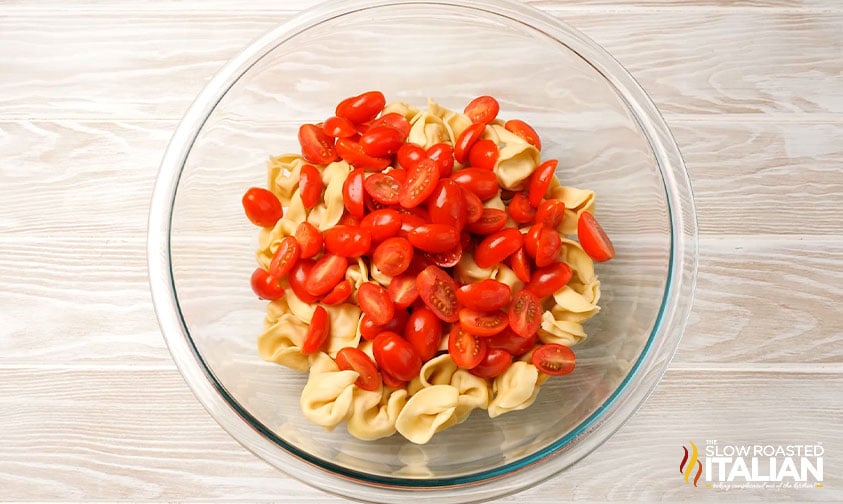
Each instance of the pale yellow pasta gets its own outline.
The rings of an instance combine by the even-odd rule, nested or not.
[[[517,361],[512,364],[504,373],[494,379],[493,391],[494,397],[490,403],[488,409],[489,416],[493,418],[508,412],[527,408],[533,403],[539,391],[538,382],[540,374],[535,366],[527,362]]]
[[[367,391],[358,388],[354,391],[352,412],[347,421],[347,430],[354,437],[364,440],[373,440],[390,436],[396,432],[395,423],[407,400],[407,391],[402,389]]]
[[[370,278],[375,282],[385,287],[388,287],[392,279],[393,278],[385,274],[374,264],[372,264],[370,270]]]
[[[473,256],[470,252],[464,252],[460,260],[454,268],[455,277],[459,282],[466,283],[470,283],[491,278],[495,271],[493,267],[487,268],[482,268],[475,263]]]
[[[466,128],[472,124],[471,121],[465,114],[442,107],[437,103],[432,100],[428,100],[428,112],[431,114],[441,118],[446,129],[450,143],[454,143]]]
[[[523,288],[524,284],[517,276],[513,270],[504,264],[500,264],[492,268],[494,273],[489,277],[507,285],[510,287],[511,292],[515,292],[519,291]]]
[[[428,112],[420,112],[410,120],[411,127],[407,141],[419,145],[426,149],[435,144],[443,142],[451,142],[450,136],[442,118]]]
[[[270,303],[265,321],[265,329],[258,338],[257,343],[259,356],[269,362],[274,362],[299,371],[306,371],[308,367],[308,358],[300,352],[300,348],[305,338],[308,326],[290,313],[285,297]]]
[[[575,235],[577,232],[577,225],[579,217],[583,212],[593,212],[594,207],[595,195],[593,191],[585,189],[581,189],[562,185],[556,177],[552,177],[548,192],[550,197],[564,202],[565,206],[564,218],[558,230],[561,233],[567,235]]]
[[[361,312],[360,308],[356,305],[349,303],[343,303],[335,306],[331,306],[323,305],[329,316],[330,332],[327,345],[327,352],[331,357],[335,357],[338,351],[347,346],[357,347],[361,338],[359,331],[359,324]]]
[[[577,344],[584,340],[587,336],[581,323],[574,321],[562,319],[557,319],[552,311],[545,311],[542,315],[541,325],[538,331],[538,339],[544,343],[553,343],[568,346],[572,346]]]
[[[561,289],[553,294],[555,304],[550,310],[556,320],[566,320],[576,322],[583,322],[595,315],[600,309],[598,305],[590,301],[587,297],[580,293],[570,286],[566,285]]]
[[[300,401],[301,409],[305,417],[314,423],[330,430],[350,416],[355,387],[354,383],[359,376],[357,372],[348,370],[340,370],[332,358],[325,353],[319,352],[311,357],[310,371],[308,379],[302,391]]]
[[[408,103],[402,101],[398,101],[386,105],[383,111],[383,115],[391,113],[397,113],[399,114],[409,121],[411,119],[419,113],[419,109]]]
[[[283,206],[289,205],[293,193],[298,186],[301,168],[305,162],[301,156],[296,154],[285,154],[283,155],[270,157],[268,164],[268,186],[269,190],[276,194]]]
[[[511,190],[521,190],[525,188],[529,177],[540,163],[540,153],[536,148],[520,137],[508,131],[502,126],[493,124],[488,126],[484,136],[496,142],[499,147],[499,155],[494,167],[494,171],[501,187]]]
[[[419,374],[421,386],[443,385],[451,383],[451,379],[458,368],[448,354],[444,354],[435,357],[426,362],[422,367]]]
[[[451,424],[458,424],[465,420],[474,409],[487,409],[491,398],[491,391],[488,381],[475,375],[464,369],[458,369],[451,377],[450,385],[459,392],[457,406],[451,419]]]
[[[362,259],[358,258],[357,264],[349,265],[346,271],[345,278],[350,279],[355,290],[363,283],[369,281],[369,271],[367,265]]]
[[[339,161],[328,164],[321,172],[322,180],[325,185],[323,200],[312,209],[307,217],[307,221],[317,227],[320,231],[324,231],[336,225],[341,217],[344,210],[344,204],[342,194],[342,189],[345,181],[352,168],[346,161]]]
[[[417,444],[427,443],[432,437],[437,432],[449,421],[458,405],[459,393],[457,389],[449,385],[434,385],[429,387],[424,387],[411,397],[404,406],[397,418],[395,426],[397,431],[408,440]]]
[[[285,294],[291,314],[295,316],[298,320],[308,324],[312,318],[316,305],[304,302],[298,298],[291,288],[285,289]]]

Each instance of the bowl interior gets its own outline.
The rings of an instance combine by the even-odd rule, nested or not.
[[[437,485],[488,478],[511,468],[526,465],[552,448],[564,451],[594,421],[610,396],[637,384],[630,374],[659,323],[671,259],[670,211],[664,181],[646,134],[620,94],[600,72],[552,35],[504,15],[472,7],[420,3],[360,9],[330,18],[307,30],[289,35],[244,73],[225,94],[205,122],[189,152],[176,192],[171,219],[171,268],[180,312],[193,344],[221,390],[253,426],[272,438],[278,445],[322,467],[374,481],[389,482],[396,478],[408,484]],[[617,258],[596,268],[602,284],[601,312],[585,326],[589,337],[575,349],[579,358],[574,374],[546,382],[533,407],[490,420],[484,411],[474,411],[467,422],[438,434],[428,445],[416,446],[397,436],[368,443],[349,436],[341,426],[330,433],[308,422],[299,411],[299,395],[307,375],[259,360],[255,341],[261,330],[266,305],[250,292],[248,277],[254,268],[257,230],[244,219],[239,199],[247,187],[265,184],[267,156],[297,151],[296,131],[300,123],[319,121],[332,114],[337,100],[370,89],[382,89],[389,101],[404,100],[421,108],[429,97],[448,108],[460,109],[476,95],[491,94],[501,101],[501,117],[525,119],[537,129],[543,139],[543,159],[559,159],[558,177],[564,184],[596,190],[596,214],[616,244]]]

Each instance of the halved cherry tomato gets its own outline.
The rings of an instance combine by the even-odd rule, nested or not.
[[[353,286],[352,281],[346,278],[338,283],[331,291],[322,298],[321,302],[326,305],[333,306],[341,304],[347,301],[353,292]]]
[[[469,166],[490,171],[494,169],[499,157],[499,149],[496,143],[489,139],[480,139],[472,146],[469,155]]]
[[[357,298],[358,304],[365,315],[367,315],[375,324],[382,325],[387,323],[393,318],[394,312],[394,305],[387,292],[383,287],[376,283],[372,282],[364,282],[358,287],[357,294]]]
[[[420,146],[414,143],[408,142],[399,148],[396,154],[396,161],[403,169],[407,170],[427,156],[426,151]]]
[[[404,333],[405,338],[416,350],[424,362],[430,360],[437,352],[443,332],[441,322],[433,312],[426,308],[417,308],[410,315],[407,322]]]
[[[367,193],[376,201],[385,205],[393,205],[398,203],[398,195],[401,187],[401,183],[389,173],[382,173],[378,172],[372,174],[365,178],[364,187]]]
[[[533,273],[530,282],[524,287],[535,294],[540,298],[552,295],[566,285],[571,278],[573,273],[570,267],[565,262],[556,262],[549,265],[536,269]]]
[[[580,244],[585,252],[594,260],[600,262],[606,261],[612,259],[615,255],[615,250],[611,241],[606,233],[591,213],[583,212],[578,219],[578,237]]]
[[[523,240],[520,231],[515,228],[505,228],[487,236],[476,246],[474,253],[474,259],[476,264],[482,268],[489,268],[501,262],[522,247]]]
[[[303,205],[307,210],[315,206],[321,198],[324,185],[319,172],[315,167],[309,164],[304,164],[301,168],[299,183],[299,192]]]
[[[459,309],[459,316],[460,324],[463,330],[477,336],[484,337],[491,336],[500,332],[506,328],[508,324],[508,314],[500,310],[488,311],[481,311],[465,308]]]
[[[315,263],[312,259],[299,259],[288,274],[288,282],[292,290],[294,295],[304,303],[315,303],[319,298],[309,293],[306,288],[309,276]]]
[[[556,229],[560,226],[564,219],[565,205],[563,201],[555,199],[546,199],[539,204],[536,212],[535,219],[535,223],[541,223],[547,227],[554,229]]]
[[[509,257],[509,263],[510,267],[516,275],[518,279],[525,283],[529,282],[531,278],[531,266],[530,261],[523,247]]]
[[[464,199],[464,206],[466,210],[466,223],[469,224],[476,222],[481,218],[484,208],[482,202],[479,197],[471,191],[461,186],[460,186]]]
[[[274,254],[268,270],[270,275],[277,279],[284,278],[289,272],[298,260],[300,256],[300,247],[298,242],[294,236],[286,236],[280,241],[279,245]]]
[[[323,129],[313,124],[303,124],[299,129],[298,134],[298,138],[301,148],[301,153],[305,160],[311,163],[323,165],[327,164],[337,159],[337,153],[334,143],[334,139],[326,134]]]
[[[345,138],[354,136],[357,132],[357,131],[353,124],[348,119],[336,116],[331,116],[324,121],[322,128],[327,135],[336,138]]]
[[[437,266],[428,266],[417,277],[416,284],[419,295],[426,306],[430,309],[442,320],[446,322],[455,322],[459,320],[459,306],[456,294],[457,286],[453,278]]]
[[[349,213],[357,219],[362,219],[365,213],[364,196],[364,185],[365,173],[362,168],[358,168],[351,171],[344,182],[342,190],[344,206]]]
[[[374,119],[381,111],[384,107],[386,102],[385,97],[381,91],[367,91],[359,95],[350,97],[343,100],[337,105],[335,112],[337,116],[345,118],[355,124],[359,124]]]
[[[363,314],[360,319],[359,329],[362,337],[367,340],[373,340],[376,336],[382,332],[389,331],[403,334],[409,315],[407,311],[403,309],[395,309],[393,319],[382,325],[375,324],[369,317]]]
[[[336,255],[344,257],[358,257],[367,253],[371,248],[371,231],[363,227],[344,225],[337,225],[324,231],[324,239],[325,249],[329,252]]]
[[[399,204],[405,208],[412,208],[417,206],[429,197],[434,190],[439,179],[439,173],[433,161],[425,157],[408,168],[407,180],[399,192]]]
[[[321,256],[313,265],[308,276],[305,286],[305,290],[312,296],[321,296],[328,293],[341,281],[345,274],[348,265],[347,258],[333,254],[327,253]]]
[[[373,211],[365,215],[360,224],[362,228],[369,229],[373,242],[378,243],[383,241],[398,234],[402,224],[402,216],[398,211],[388,208],[373,210]]]
[[[509,368],[512,363],[513,357],[510,353],[503,349],[490,347],[487,352],[483,360],[476,366],[469,370],[471,373],[482,378],[494,378],[500,375]]]
[[[522,191],[514,194],[508,205],[509,216],[517,223],[522,224],[531,222],[535,219],[536,209],[531,204],[526,193]]]
[[[375,391],[379,389],[381,382],[376,365],[367,354],[355,347],[344,347],[338,351],[335,360],[340,370],[351,370],[357,372],[359,376],[355,383],[360,389],[371,391]]]
[[[548,228],[543,226],[539,236],[534,260],[537,267],[541,268],[549,265],[557,261],[559,253],[562,247],[562,242],[559,233],[554,229]]]
[[[426,151],[426,155],[436,164],[440,178],[444,178],[449,177],[452,173],[454,165],[454,151],[450,144],[442,142],[440,142],[429,147]]]
[[[350,214],[346,208],[341,216],[338,222],[339,225],[361,226],[361,220],[354,216]]]
[[[283,215],[283,208],[277,197],[269,190],[257,187],[252,187],[247,190],[242,198],[242,203],[246,216],[253,224],[263,227],[273,227]]]
[[[529,202],[534,208],[538,207],[547,192],[548,188],[557,168],[558,160],[554,159],[550,159],[538,166],[530,176],[528,192]]]
[[[398,130],[390,126],[379,126],[369,127],[361,137],[359,142],[363,150],[367,155],[377,157],[384,157],[395,153],[404,144],[405,136]]]
[[[534,259],[536,255],[539,241],[539,238],[544,227],[541,223],[536,223],[529,227],[523,235],[524,243],[524,250],[528,256]]]
[[[450,179],[445,179],[439,181],[435,189],[427,201],[427,207],[431,222],[437,224],[445,224],[453,227],[459,231],[463,228],[466,222],[466,206],[462,188]]]
[[[569,374],[575,369],[576,359],[574,352],[567,346],[556,344],[545,344],[538,347],[533,353],[531,359],[532,363],[537,367],[540,372],[550,375],[558,376]]]
[[[455,227],[445,224],[438,224],[432,223],[419,226],[408,233],[408,239],[413,246],[421,250],[434,253],[447,251],[452,249],[458,245],[460,237],[459,233]]]
[[[307,355],[317,352],[324,344],[327,340],[330,332],[330,320],[327,311],[321,305],[317,305],[314,310],[305,338],[300,349],[302,354]]]
[[[448,345],[448,350],[452,360],[458,366],[462,368],[469,369],[473,368],[482,362],[485,357],[488,350],[486,341],[486,338],[480,338],[463,330],[460,325],[454,324],[449,334]]]
[[[322,251],[323,245],[323,236],[315,226],[307,221],[303,221],[296,228],[294,235],[299,244],[300,249],[299,258],[309,258],[313,257]]]
[[[402,142],[408,136],[411,126],[408,120],[400,114],[395,112],[391,112],[383,115],[380,117],[372,121],[368,129],[376,128],[382,126],[392,127],[400,132],[402,136]]]
[[[513,119],[506,121],[504,125],[505,129],[520,137],[530,144],[537,148],[539,151],[542,148],[540,138],[534,129],[530,125],[523,121],[518,119]]]
[[[385,157],[377,157],[366,154],[359,142],[357,142],[349,138],[341,138],[336,140],[336,151],[339,156],[353,167],[370,171],[380,171],[390,165],[390,159]]]
[[[466,128],[458,137],[454,144],[454,157],[457,162],[464,164],[468,161],[469,152],[472,147],[481,137],[485,130],[485,123],[475,123]]]
[[[420,356],[413,346],[405,339],[396,333],[387,331],[380,334],[373,340],[373,352],[376,361],[382,371],[402,381],[409,381],[418,376],[422,363]]]
[[[513,331],[518,335],[525,338],[532,336],[537,331],[541,324],[542,308],[540,301],[533,293],[528,290],[521,290],[514,296],[509,308],[509,324]]]
[[[479,219],[472,223],[466,224],[466,229],[473,233],[486,235],[494,233],[503,229],[507,222],[507,216],[505,211],[494,208],[483,208]]]
[[[410,241],[402,237],[391,237],[380,243],[375,249],[372,258],[373,264],[382,272],[386,275],[393,277],[405,272],[413,260],[414,251]]]
[[[418,291],[416,287],[416,275],[407,273],[393,276],[387,289],[389,295],[397,308],[406,308],[412,304],[418,297]]]
[[[381,371],[381,377],[383,382],[386,387],[397,389],[405,388],[407,385],[407,380],[400,380],[392,376],[388,373],[382,370]]]
[[[464,188],[470,190],[482,201],[488,200],[498,194],[499,188],[497,177],[494,172],[482,169],[469,167],[458,171],[450,178]]]
[[[526,338],[520,336],[513,332],[510,327],[493,336],[487,338],[489,348],[499,348],[505,350],[514,356],[520,356],[530,351],[534,346],[538,338],[538,334],[534,333],[530,336]]]
[[[511,288],[506,284],[493,279],[485,279],[480,281],[464,285],[457,290],[457,298],[461,305],[467,308],[480,311],[489,311],[498,310],[510,303],[511,296]]]
[[[440,252],[425,252],[424,256],[428,258],[431,263],[442,268],[449,268],[455,266],[461,260],[463,252],[463,247],[459,242],[456,246],[446,251]]]
[[[271,301],[278,299],[284,295],[284,290],[280,285],[279,278],[272,276],[265,270],[261,268],[256,268],[251,276],[250,283],[253,291],[259,298]]]
[[[495,119],[499,111],[499,103],[493,96],[484,95],[476,98],[467,104],[464,110],[465,115],[474,123],[489,123]]]
[[[414,229],[419,226],[424,225],[427,221],[423,218],[413,213],[405,212],[401,212],[401,219],[402,223],[398,234],[401,236],[406,237]]]

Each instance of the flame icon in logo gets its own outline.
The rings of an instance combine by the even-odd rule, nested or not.
[[[696,487],[702,474],[702,466],[701,462],[698,458],[698,450],[696,445],[691,441],[689,441],[691,448],[690,455],[687,447],[683,446],[684,455],[680,464],[680,473],[684,475],[684,479],[686,483],[690,483],[689,479],[696,465],[696,473],[693,479],[694,486]]]

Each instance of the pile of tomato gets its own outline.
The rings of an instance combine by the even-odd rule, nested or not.
[[[355,301],[362,311],[359,329],[362,338],[373,342],[374,363],[360,348],[345,347],[335,356],[339,367],[359,372],[358,386],[375,391],[381,384],[399,388],[418,375],[422,364],[438,354],[441,337],[447,333],[449,355],[456,365],[484,378],[499,376],[517,359],[532,351],[531,361],[543,374],[560,375],[572,372],[576,359],[568,346],[536,343],[545,300],[568,283],[573,273],[568,265],[557,260],[563,242],[557,230],[565,216],[564,202],[545,198],[558,161],[546,160],[535,169],[523,191],[502,190],[494,170],[500,152],[497,143],[483,136],[488,124],[497,118],[500,106],[495,98],[485,95],[471,101],[463,111],[472,123],[453,143],[438,143],[426,149],[407,141],[411,124],[399,113],[383,113],[385,98],[380,91],[371,91],[340,101],[333,116],[318,124],[302,124],[298,134],[303,160],[298,189],[304,207],[310,209],[322,201],[324,187],[319,167],[344,159],[352,168],[343,185],[344,214],[337,225],[322,232],[306,221],[299,224],[293,235],[283,237],[267,269],[257,268],[250,279],[254,292],[263,299],[276,300],[288,286],[300,300],[316,305],[301,352],[308,355],[323,349],[330,333],[330,319],[324,307]],[[506,283],[490,279],[460,285],[452,270],[467,252],[481,269],[504,262],[526,286],[514,293]],[[254,224],[270,228],[284,215],[278,197],[264,188],[250,188],[242,198],[246,214]],[[591,213],[583,213],[578,222],[578,242],[596,262],[613,258],[613,245]],[[392,279],[387,287],[369,280],[356,288],[345,272],[360,259]],[[504,121],[503,126],[540,150],[542,145],[536,131],[522,120]],[[484,202],[499,195],[507,209],[484,208]]]

